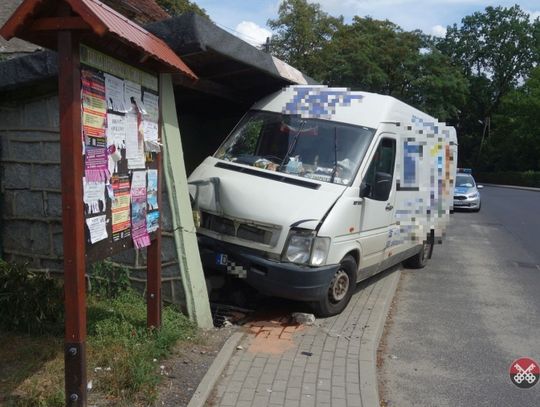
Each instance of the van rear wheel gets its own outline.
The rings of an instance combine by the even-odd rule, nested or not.
[[[312,303],[315,314],[320,317],[326,317],[335,315],[342,312],[349,302],[356,286],[356,281],[357,265],[355,259],[351,256],[347,254],[342,260],[338,269],[334,275],[325,293],[319,301]]]
[[[430,254],[433,249],[433,244],[430,240],[423,243],[420,252],[408,259],[403,262],[403,266],[406,268],[416,269],[420,269],[425,267],[430,256]]]

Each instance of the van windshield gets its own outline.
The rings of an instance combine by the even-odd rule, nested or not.
[[[251,110],[241,121],[215,154],[216,158],[269,170],[337,184],[348,185],[352,182],[361,161],[376,130],[370,128],[317,119],[307,119],[297,116]]]

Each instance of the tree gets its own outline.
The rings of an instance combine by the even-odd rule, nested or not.
[[[383,21],[355,16],[351,25],[342,25],[321,53],[320,71],[317,76],[328,84],[391,95],[429,113],[442,120],[448,120],[457,116],[459,106],[464,103],[467,92],[467,82],[459,70],[452,66],[450,60],[435,48],[431,39],[418,31],[405,31],[395,24],[387,20]]]
[[[540,111],[540,67],[536,67],[531,73],[529,78],[522,87],[510,92],[502,98],[499,111],[493,116],[493,122],[495,129],[488,153],[492,156],[490,170],[509,170],[524,171],[531,170],[540,171],[540,123],[537,118]]]
[[[176,16],[188,12],[194,12],[209,19],[205,9],[201,8],[194,2],[187,0],[156,0],[157,4],[169,14],[172,16]]]
[[[518,84],[526,79],[529,72],[538,62],[538,29],[538,20],[531,22],[528,15],[516,5],[510,8],[496,7],[487,7],[484,12],[477,12],[462,19],[461,27],[455,24],[447,30],[446,37],[438,43],[438,47],[442,52],[450,57],[455,65],[460,67],[470,84],[470,97],[461,109],[462,113],[458,124],[465,144],[461,143],[460,154],[470,164],[475,161],[479,164],[481,150],[489,136],[491,117],[498,107],[503,97],[515,88]]]
[[[272,37],[271,44],[272,53],[298,69],[310,75],[317,71],[317,56],[325,45],[331,40],[333,35],[343,22],[343,17],[332,17],[322,11],[318,4],[311,4],[304,0],[285,0],[280,4],[277,19],[271,19],[266,23],[277,33]]]
[[[408,102],[420,109],[427,112],[442,121],[448,121],[453,125],[457,124],[457,120],[460,114],[460,110],[469,96],[469,83],[459,69],[452,65],[448,57],[444,55],[434,47],[422,53],[421,53],[416,70],[416,74],[410,85],[410,90],[407,96]]]

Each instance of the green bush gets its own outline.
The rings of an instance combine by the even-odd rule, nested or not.
[[[540,172],[530,171],[521,172],[513,171],[509,171],[505,172],[478,173],[474,175],[478,183],[487,183],[507,185],[531,187],[540,187]]]
[[[0,327],[4,330],[34,334],[53,333],[61,332],[63,328],[63,288],[61,282],[52,278],[45,273],[29,271],[26,265],[10,264],[0,259]]]
[[[116,297],[130,288],[129,271],[127,268],[109,261],[103,261],[92,264],[89,269],[88,275],[90,284],[89,285],[89,292],[97,296],[101,296],[107,298],[116,298]]]

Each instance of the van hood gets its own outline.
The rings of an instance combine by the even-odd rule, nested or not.
[[[218,178],[217,186],[220,205],[218,210],[223,216],[247,220],[259,223],[277,226],[287,233],[290,227],[315,228],[319,222],[347,187],[328,183],[296,177],[288,177],[280,173],[278,177],[273,172],[245,166],[228,164],[209,156],[193,173],[189,178],[190,190],[193,196],[191,185],[195,182],[207,180],[211,178]],[[212,206],[214,199],[206,200],[202,195],[198,201],[199,209],[215,212],[216,208]],[[288,182],[301,183],[305,182],[306,186],[292,184]],[[280,179],[267,179],[269,175]],[[240,172],[245,168],[248,173]]]

